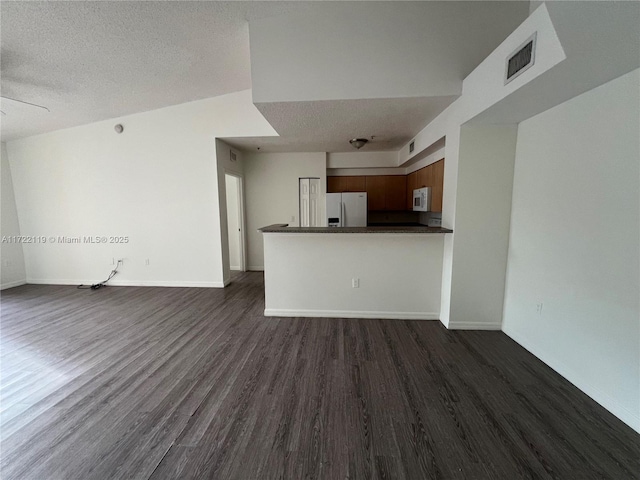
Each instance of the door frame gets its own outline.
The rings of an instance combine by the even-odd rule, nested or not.
[[[224,169],[225,183],[226,184],[226,175],[236,178],[238,182],[237,196],[238,214],[238,223],[240,226],[239,238],[240,244],[240,269],[243,273],[247,271],[246,258],[246,232],[244,194],[244,178],[242,174]],[[228,204],[227,207],[227,231],[229,230],[228,223]],[[227,260],[229,264],[229,271],[230,269],[230,259],[228,255]],[[226,196],[226,186],[225,187],[225,198]],[[227,244],[227,249],[229,252],[229,247]],[[226,240],[228,243],[228,238]]]

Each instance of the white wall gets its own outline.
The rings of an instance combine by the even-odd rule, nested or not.
[[[319,201],[320,210],[319,214],[325,226],[326,222],[325,208],[326,204],[326,153],[280,153],[246,154],[244,159],[246,212],[248,249],[248,270],[263,270],[264,264],[263,237],[256,229],[273,224],[286,223],[295,226],[299,226],[299,177],[320,177],[321,193]]]
[[[124,264],[112,284],[147,285],[222,286],[224,281],[222,246],[226,233],[226,213],[222,216],[224,193],[224,176],[220,179],[217,171],[223,167],[216,154],[215,136],[271,135],[275,133],[251,102],[251,91],[236,93],[13,141],[7,144],[14,183],[17,208],[23,235],[70,236],[129,236],[127,244],[53,244],[24,246],[27,282],[77,284],[102,280],[112,268],[112,258],[124,258]],[[124,133],[117,135],[112,127],[117,123],[124,124]]]
[[[492,220],[490,209],[477,209],[474,216],[467,216],[465,220],[457,218],[457,203],[460,192],[459,179],[459,162],[461,135],[461,126],[480,114],[494,103],[514,97],[529,83],[562,61],[565,57],[545,4],[530,16],[487,57],[463,82],[463,95],[413,138],[415,149],[413,153],[409,153],[409,142],[399,152],[399,166],[409,166],[415,158],[419,158],[445,138],[445,159],[442,223],[444,227],[453,229],[455,234],[446,236],[443,257],[442,297],[440,319],[445,325],[449,325],[452,306],[461,301],[466,304],[470,299],[455,296],[456,292],[467,292],[468,288],[453,290],[453,269],[456,256],[470,258],[474,251],[473,242],[458,242],[458,232],[472,231],[474,226]],[[505,58],[528,38],[533,32],[537,32],[538,38],[536,62],[530,69],[505,86],[503,79]],[[458,262],[456,276],[463,278],[468,274],[472,278],[477,278],[474,264]],[[459,327],[470,328],[469,322],[476,321],[478,328],[491,328],[478,317],[470,318],[466,316],[456,318]]]
[[[502,320],[503,296],[505,283],[514,162],[517,131],[517,126],[480,126],[462,126],[459,146],[456,210],[456,228],[455,232],[456,254],[453,259],[451,276],[450,313],[446,325],[450,328],[496,329],[500,331]]]
[[[628,424],[640,432],[640,311],[639,307],[640,217],[640,150],[638,139],[640,128],[640,70],[636,70],[521,123],[518,131],[503,329],[506,333]],[[542,313],[537,313],[537,303],[542,303]]]
[[[15,202],[13,185],[10,166],[6,149],[6,145],[3,141],[1,145],[0,159],[1,163],[1,215],[0,236],[4,239],[0,246],[0,253],[1,263],[0,267],[1,277],[0,289],[9,288],[15,286],[24,284],[26,280],[24,261],[23,248],[22,243],[14,242],[4,237],[12,237],[20,235],[20,229]]]
[[[227,220],[228,230],[229,254],[230,270],[241,270],[241,246],[240,235],[241,225],[239,214],[240,214],[239,195],[240,191],[238,186],[239,178],[229,175],[225,175],[226,189]]]
[[[389,175],[406,175],[406,170],[403,168],[349,168],[327,169],[327,176],[366,176]]]
[[[400,167],[380,167],[376,168],[366,167],[361,167],[371,162],[371,165],[376,164],[376,158],[354,154],[348,154],[328,153],[327,165],[340,165],[340,167],[327,167],[327,175],[332,176],[371,175],[406,175],[445,158],[445,150],[444,146],[406,166]],[[388,153],[386,152],[373,152],[376,153]],[[389,157],[389,161],[393,160]]]
[[[266,257],[265,274],[265,315],[374,318],[437,319],[439,313],[443,242],[444,234],[361,234],[336,233],[324,234],[266,233],[264,237]],[[359,278],[359,288],[352,288],[352,278]]]
[[[356,151],[352,152],[341,152],[327,153],[327,168],[332,169],[353,168],[397,168],[398,164],[398,152],[384,151],[380,152],[370,151]]]

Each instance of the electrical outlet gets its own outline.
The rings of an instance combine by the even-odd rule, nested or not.
[[[359,288],[359,278],[352,278],[352,288]]]
[[[538,301],[536,305],[536,312],[539,316],[540,315],[542,314],[543,306],[543,302],[539,301]]]

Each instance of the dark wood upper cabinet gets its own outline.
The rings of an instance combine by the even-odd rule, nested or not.
[[[362,176],[329,176],[327,179],[327,193],[356,192],[364,192],[366,187],[366,177]]]
[[[385,210],[386,198],[386,191],[385,176],[366,176],[366,186],[368,209],[370,211],[376,211]]]
[[[373,211],[405,210],[406,196],[406,176],[401,175],[397,176],[366,176],[366,189],[368,196],[368,210]]]
[[[366,191],[366,177],[362,176],[349,176],[343,178],[346,178],[346,186],[345,184],[346,189],[342,191],[351,192],[362,192]]]
[[[413,189],[425,187],[431,187],[431,210],[435,212],[442,212],[442,206],[444,171],[444,159],[407,175],[349,176],[327,176],[327,193],[352,192],[366,191],[368,195],[368,211],[397,211],[413,209]]]
[[[405,210],[406,198],[406,176],[402,175],[403,176],[386,176],[385,179],[386,194],[385,203],[385,210],[394,211],[400,211]]]
[[[327,193],[338,193],[342,192],[343,185],[343,181],[344,177],[336,176],[327,176]]]
[[[424,167],[416,172],[417,174],[417,184],[416,188],[421,188],[429,186],[429,181],[428,177],[429,171],[428,172],[429,167]]]
[[[441,160],[429,166],[434,168],[433,169],[432,200],[431,211],[438,212],[442,212],[443,196],[444,166],[444,160]]]

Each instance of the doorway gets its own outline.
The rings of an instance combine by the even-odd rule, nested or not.
[[[231,271],[246,271],[245,260],[243,211],[244,213],[242,187],[242,178],[233,174],[225,173],[226,194],[227,216],[227,227],[229,250],[229,266]]]

